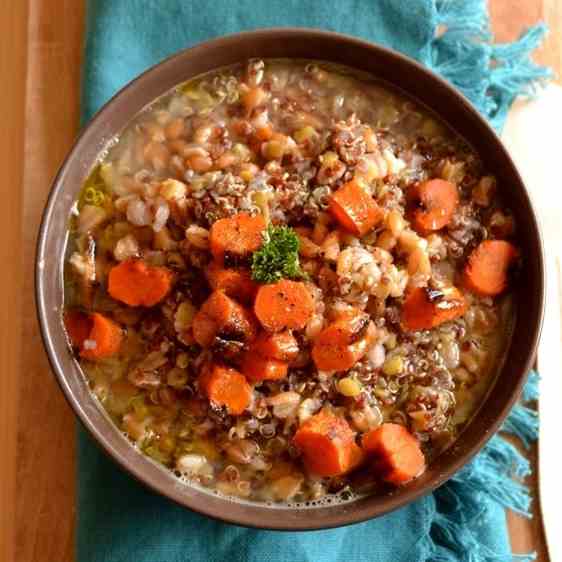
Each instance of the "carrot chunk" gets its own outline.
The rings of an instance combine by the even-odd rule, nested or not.
[[[424,455],[416,438],[402,425],[391,423],[384,423],[378,428],[363,435],[362,442],[362,447],[366,454],[374,457],[375,461],[374,467],[384,480],[397,485],[404,484],[419,476],[425,469],[426,464]]]
[[[208,347],[212,345],[217,337],[227,340],[243,342],[249,342],[255,339],[257,330],[255,321],[250,312],[228,296],[222,291],[214,291],[201,307],[195,316],[192,325],[193,335],[196,342],[203,347]]]
[[[405,330],[412,331],[432,328],[463,315],[467,309],[467,303],[463,294],[455,286],[441,288],[419,287],[410,290],[405,299],[402,310],[402,324]]]
[[[260,286],[254,304],[254,312],[260,322],[265,329],[272,332],[278,332],[287,329],[294,329],[299,330],[304,328],[314,311],[314,302],[310,292],[304,283],[283,279],[279,282]]]
[[[93,323],[89,315],[78,310],[71,310],[64,313],[63,319],[66,331],[73,346],[77,348],[82,348],[84,340],[88,339],[91,331]]]
[[[438,230],[446,226],[450,221],[459,203],[459,197],[456,185],[448,181],[440,179],[432,179],[415,185],[408,193],[408,200],[409,212],[414,229],[419,233],[425,235]]]
[[[245,353],[242,361],[241,370],[248,380],[255,382],[265,380],[279,380],[287,377],[288,367],[288,363],[274,359],[261,356],[252,349]]]
[[[369,193],[368,193],[359,180],[353,179],[338,189],[333,195],[330,200],[329,209],[331,213],[344,228],[357,236],[363,236],[371,230],[383,217],[383,212]]]
[[[302,424],[295,434],[293,442],[302,452],[305,464],[309,471],[322,476],[336,476],[346,474],[358,466],[364,460],[364,454],[355,442],[355,434],[345,419],[323,409],[321,412],[311,417]]]
[[[285,361],[289,362],[295,359],[299,352],[298,344],[295,338],[290,331],[284,331],[275,333],[261,332],[252,346],[255,353],[260,354],[262,357],[274,359],[280,361]]]
[[[226,269],[216,262],[212,262],[205,272],[210,285],[213,290],[222,290],[226,295],[247,303],[254,300],[257,290],[257,286],[252,279],[249,271],[244,269]]]
[[[172,272],[164,267],[150,266],[141,260],[134,259],[125,261],[113,267],[109,272],[108,291],[113,298],[131,306],[144,306],[149,307],[156,304],[166,297],[172,285]]]
[[[212,403],[218,406],[225,406],[230,415],[241,415],[250,404],[252,393],[252,389],[243,375],[234,369],[218,365],[208,365],[203,370],[198,379],[199,386],[202,391]]]
[[[82,341],[80,356],[86,359],[93,360],[106,358],[115,354],[119,351],[123,338],[123,332],[119,325],[106,317],[99,313],[94,313],[90,315],[91,325],[91,330],[86,339]]]
[[[252,253],[262,245],[265,226],[265,221],[262,215],[252,216],[246,213],[240,213],[235,216],[219,220],[213,223],[210,232],[210,248],[214,257],[219,263],[223,263],[228,267],[234,267],[248,264]]]
[[[513,244],[503,240],[485,240],[473,251],[469,257],[463,273],[463,284],[469,290],[481,296],[497,296],[507,288],[509,268],[520,254]]]
[[[358,313],[352,316],[345,315],[335,321],[323,330],[315,339],[312,351],[312,357],[318,369],[325,371],[345,371],[350,369],[355,363],[361,359],[372,344],[376,335],[376,331],[367,314],[363,313]]]

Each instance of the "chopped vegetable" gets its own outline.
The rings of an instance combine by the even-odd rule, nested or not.
[[[356,311],[355,315],[344,315],[325,328],[315,339],[312,351],[312,357],[318,369],[325,371],[345,371],[349,369],[362,358],[374,342],[376,331],[367,314]]]
[[[86,205],[93,205],[98,207],[103,206],[106,201],[107,186],[104,180],[102,172],[102,165],[98,164],[93,169],[88,177],[85,181],[81,192],[78,207],[80,210]]]
[[[329,209],[331,213],[344,228],[356,236],[363,236],[369,232],[383,217],[383,212],[372,197],[367,191],[362,181],[357,179],[353,179],[338,189],[330,199]]]
[[[255,352],[266,358],[275,359],[279,361],[291,361],[295,359],[299,352],[298,344],[295,338],[290,331],[285,331],[274,333],[262,332],[257,338],[252,347]]]
[[[71,342],[74,347],[81,349],[83,345],[84,340],[88,339],[92,328],[92,321],[89,315],[78,310],[69,310],[64,313],[63,319],[66,331]]]
[[[213,290],[221,290],[227,295],[246,303],[252,302],[255,297],[257,290],[256,284],[254,283],[248,270],[242,269],[226,269],[216,262],[212,262],[206,270],[206,275],[210,285]]]
[[[272,332],[278,332],[288,329],[294,329],[298,330],[304,328],[314,311],[314,302],[310,292],[304,283],[290,280],[282,280],[276,283],[261,286],[257,294],[254,305],[254,311],[257,318],[265,329]]]
[[[408,203],[413,227],[419,233],[425,235],[438,230],[446,226],[450,221],[459,203],[459,197],[457,188],[454,183],[441,179],[432,179],[427,181],[416,184],[408,193]]]
[[[214,291],[201,307],[194,319],[192,327],[195,341],[204,348],[212,345],[217,337],[227,341],[250,342],[256,337],[256,325],[251,313],[231,298],[221,291]]]
[[[288,363],[274,359],[261,356],[252,349],[251,349],[244,354],[241,369],[248,380],[255,382],[265,380],[278,380],[286,377],[288,370]]]
[[[277,227],[270,225],[267,230],[261,248],[254,253],[252,260],[252,276],[254,280],[262,284],[275,283],[283,278],[292,279],[301,279],[306,276],[300,267],[299,258],[299,239],[293,229],[285,226]]]
[[[301,425],[295,434],[293,442],[302,452],[305,464],[309,471],[323,477],[338,476],[348,473],[359,465],[364,457],[362,451],[355,442],[355,434],[345,419],[323,409],[321,412],[311,417]]]
[[[87,338],[82,341],[80,356],[86,359],[93,360],[103,359],[111,356],[117,353],[121,346],[123,338],[123,333],[121,328],[116,323],[99,313],[91,313],[90,318],[92,326]]]
[[[235,267],[248,264],[254,252],[262,245],[265,226],[265,221],[262,215],[252,216],[246,213],[240,213],[232,217],[218,220],[212,224],[209,237],[211,252],[218,263],[223,264],[227,267]]]
[[[362,447],[366,454],[375,458],[374,468],[381,478],[387,482],[397,485],[405,484],[423,473],[426,465],[424,455],[416,438],[412,436],[408,429],[401,425],[392,423],[384,423],[378,428],[364,435],[362,439]]]
[[[209,399],[214,405],[226,407],[229,414],[234,415],[241,415],[251,402],[252,390],[250,386],[243,375],[234,369],[214,364],[205,367],[200,375],[198,379],[200,389]]]
[[[402,373],[404,368],[404,358],[400,355],[394,355],[386,359],[382,367],[383,373],[388,376],[396,376]]]
[[[361,385],[358,381],[353,378],[349,377],[344,377],[338,381],[337,387],[340,394],[347,397],[355,397],[360,395],[362,389]]]
[[[497,296],[507,288],[509,269],[519,255],[518,251],[513,244],[503,240],[484,240],[470,255],[463,274],[464,287],[481,296]]]
[[[165,298],[171,289],[173,277],[171,271],[164,267],[147,265],[143,260],[130,259],[121,263],[110,270],[108,280],[108,292],[113,298],[131,306],[153,306]]]
[[[405,299],[402,311],[402,322],[404,329],[411,331],[415,330],[430,329],[463,315],[466,311],[468,306],[465,297],[457,288],[451,286],[442,288],[416,287],[409,291]]]

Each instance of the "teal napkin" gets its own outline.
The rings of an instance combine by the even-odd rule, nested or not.
[[[329,562],[512,561],[506,527],[505,506],[527,514],[530,500],[523,486],[509,477],[528,475],[529,465],[514,448],[496,435],[482,453],[445,486],[416,502],[382,518],[337,530],[297,533],[251,530],[210,520],[159,497],[128,476],[101,452],[82,429],[78,433],[78,485],[77,562]],[[82,120],[85,124],[97,109],[131,79],[168,55],[212,37],[243,30],[276,26],[305,26],[333,30],[376,41],[418,59],[456,84],[497,128],[501,126],[513,97],[528,90],[533,81],[546,73],[528,61],[528,54],[541,37],[542,28],[534,28],[512,45],[490,45],[487,34],[487,14],[482,0],[235,0],[89,0],[82,99]],[[522,405],[514,410],[504,429],[529,441],[536,436],[537,422],[535,413]],[[528,384],[526,399],[532,399],[537,385],[534,379]],[[436,39],[437,28],[447,31]]]

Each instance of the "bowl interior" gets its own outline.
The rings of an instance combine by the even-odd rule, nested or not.
[[[383,514],[407,503],[440,485],[473,456],[494,433],[518,396],[533,358],[541,324],[543,301],[543,266],[542,245],[534,211],[517,170],[498,138],[467,100],[440,79],[406,57],[365,42],[333,33],[299,29],[280,29],[245,33],[215,40],[180,53],[148,71],[115,96],[93,119],[77,141],[55,180],[44,215],[38,245],[36,272],[37,304],[42,333],[51,364],[64,393],[81,421],[107,452],[125,469],[155,490],[192,509],[226,521],[250,526],[291,530],[326,528],[352,523]],[[370,73],[432,109],[476,149],[487,168],[496,176],[505,201],[515,214],[521,251],[525,259],[515,297],[520,304],[505,361],[487,398],[454,445],[437,458],[423,476],[408,486],[382,496],[365,497],[349,503],[311,508],[287,508],[231,501],[180,482],[175,476],[135,450],[114,426],[90,393],[82,373],[68,350],[61,320],[63,296],[63,259],[66,243],[68,218],[77,193],[102,149],[146,105],[179,83],[204,72],[258,56],[264,58],[294,58],[319,59],[344,64]]]

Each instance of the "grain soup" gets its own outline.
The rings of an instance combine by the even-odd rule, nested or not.
[[[178,86],[140,113],[107,148],[83,185],[72,215],[65,273],[65,324],[69,342],[95,396],[133,446],[180,477],[222,494],[259,502],[314,503],[368,493],[382,493],[417,478],[440,452],[450,445],[475,411],[493,381],[506,346],[514,312],[510,295],[518,256],[513,216],[497,196],[495,178],[487,173],[471,147],[424,108],[368,76],[337,65],[297,60],[253,60],[198,77]]]

